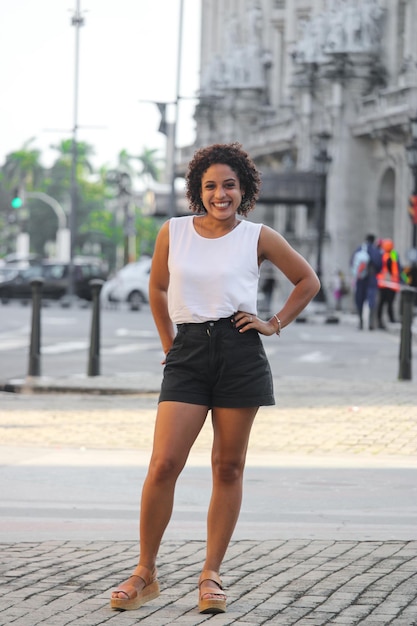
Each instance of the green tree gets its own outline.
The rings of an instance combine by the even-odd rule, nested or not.
[[[78,141],[76,145],[76,167],[75,171],[76,187],[76,213],[75,217],[76,231],[74,246],[75,254],[81,254],[86,241],[82,227],[90,212],[97,208],[97,203],[102,207],[104,188],[100,181],[96,182],[91,180],[94,170],[90,159],[94,154],[94,148],[89,143]],[[69,216],[71,209],[71,188],[73,157],[73,138],[61,140],[58,144],[50,146],[57,151],[58,155],[49,172],[48,193],[63,203]]]
[[[76,146],[76,174],[77,180],[81,179],[85,176],[93,173],[94,169],[91,163],[90,159],[94,154],[94,149],[89,143],[77,141]],[[51,148],[58,151],[58,157],[55,165],[61,164],[71,171],[73,155],[73,139],[64,139],[57,145],[51,145]]]
[[[139,161],[141,165],[140,177],[149,185],[150,179],[158,181],[160,176],[160,171],[157,163],[161,160],[156,155],[158,151],[155,149],[150,149],[145,147],[140,155],[130,158],[133,158]]]
[[[45,171],[40,161],[41,152],[31,146],[35,139],[31,138],[24,143],[21,148],[8,154],[1,169],[2,179],[1,218],[2,225],[0,246],[4,254],[15,250],[15,240],[18,233],[22,229],[32,233],[31,222],[31,211],[33,207],[32,201],[26,201],[26,205],[22,209],[10,210],[10,198],[14,189],[18,188],[20,193],[32,191],[41,185]]]
[[[16,186],[23,187],[23,189],[32,190],[40,181],[44,174],[44,169],[40,162],[40,151],[34,148],[30,148],[30,144],[34,141],[34,137],[25,142],[19,150],[9,153],[6,157],[2,170],[6,187],[10,190]]]
[[[146,254],[147,255],[152,256],[154,251],[155,241],[160,228],[160,225],[154,217],[141,215],[140,209],[136,209],[136,218],[135,222],[137,235],[136,244],[137,254],[138,258],[142,255]]]
[[[95,172],[91,164],[91,157],[94,153],[94,148],[86,143],[77,141],[77,163],[76,172],[77,194],[77,234],[75,253],[79,254],[94,248],[94,244],[100,244],[103,255],[112,267],[115,267],[117,246],[123,246],[123,224],[117,223],[116,218],[119,191],[114,173],[129,174],[131,180],[139,176],[158,177],[156,150],[145,149],[139,157],[133,157],[125,150],[119,151],[117,168],[110,170],[105,165]],[[19,184],[24,185],[27,191],[42,191],[57,200],[69,215],[71,205],[70,201],[73,139],[64,139],[54,146],[57,152],[57,158],[49,169],[41,165],[41,153],[30,145],[34,140],[30,139],[18,150],[7,155],[6,161],[0,170],[0,255],[15,250],[15,236],[19,229],[19,221],[15,226],[13,245],[11,249],[7,249],[7,219],[10,212],[10,191]],[[45,243],[55,240],[58,224],[56,215],[49,206],[39,200],[27,199],[29,214],[26,225],[30,236],[31,251],[43,256],[46,250]],[[158,229],[158,225],[153,218],[143,217],[137,202],[132,208],[137,230],[137,249],[138,255],[146,253],[151,254]],[[140,171],[134,168],[134,161],[140,161],[141,165]],[[134,193],[131,198],[131,203],[135,203]]]

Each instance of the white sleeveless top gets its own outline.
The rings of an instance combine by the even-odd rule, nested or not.
[[[256,315],[259,274],[258,259],[258,242],[262,225],[243,220],[232,230],[221,237],[213,239],[201,237],[196,231],[193,223],[194,215],[169,219],[169,248],[168,265],[170,276],[168,291],[168,309],[171,320],[175,323],[196,323],[228,317],[240,310]]]

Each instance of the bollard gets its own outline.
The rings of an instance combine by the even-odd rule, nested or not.
[[[399,371],[398,380],[412,380],[412,333],[411,328],[412,324],[413,310],[414,290],[405,288],[402,292],[401,309],[402,316],[401,335],[399,357]]]
[[[92,279],[89,283],[92,294],[92,317],[90,341],[89,359],[87,376],[96,376],[100,375],[100,292],[103,285],[104,281],[100,279]]]
[[[32,292],[32,315],[31,334],[29,356],[28,376],[41,376],[41,371],[40,347],[41,345],[41,306],[42,290],[44,279],[42,278],[35,278],[30,281]]]

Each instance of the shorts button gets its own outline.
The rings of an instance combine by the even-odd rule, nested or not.
[[[214,322],[209,322],[209,326],[212,327],[214,326]]]

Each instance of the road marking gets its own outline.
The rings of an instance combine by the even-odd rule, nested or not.
[[[315,351],[302,355],[295,360],[308,363],[320,363],[327,362],[332,360],[330,356],[325,355],[323,352],[319,351]]]
[[[119,337],[133,337],[154,338],[158,336],[156,332],[152,330],[138,330],[122,328],[116,329],[115,335]]]
[[[70,324],[74,324],[79,323],[77,319],[73,317],[54,317],[44,316],[43,318],[46,323],[57,326],[62,326]]]
[[[156,343],[135,343],[127,345],[119,345],[102,349],[101,353],[106,355],[115,354],[124,354],[142,351],[151,350],[160,350],[161,348],[160,344],[155,342]]]
[[[42,347],[41,352],[43,354],[59,354],[78,351],[85,350],[89,347],[89,343],[86,341],[74,341],[72,342],[64,342]]]
[[[0,338],[0,351],[4,351],[13,350],[17,348],[28,347],[29,345],[29,338],[27,337],[25,338],[24,337],[20,338],[10,339]]]

